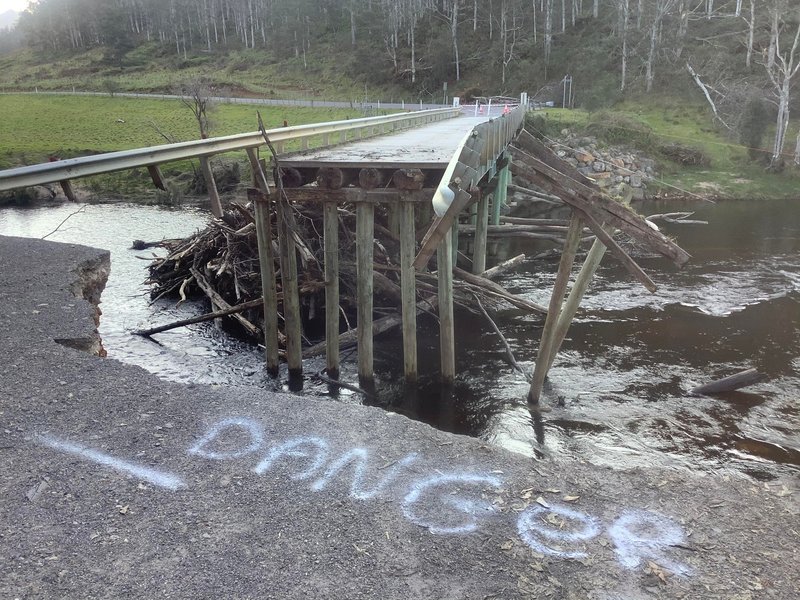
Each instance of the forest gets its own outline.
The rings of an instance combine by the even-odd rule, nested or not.
[[[800,165],[800,134],[793,145],[788,139],[790,111],[798,105],[793,89],[800,66],[800,0],[166,0],[37,0],[21,15],[16,30],[6,33],[3,48],[20,44],[51,58],[92,48],[103,48],[105,62],[125,67],[128,55],[138,47],[157,47],[161,57],[180,69],[196,57],[246,51],[243,61],[291,62],[309,71],[320,63],[373,86],[398,86],[420,97],[441,98],[442,84],[449,83],[452,95],[514,94],[528,90],[534,99],[564,98],[558,84],[568,72],[578,83],[568,104],[593,109],[630,97],[667,94],[704,101],[717,125],[747,147],[758,147],[767,131],[772,139],[770,164],[776,167],[786,155]]]

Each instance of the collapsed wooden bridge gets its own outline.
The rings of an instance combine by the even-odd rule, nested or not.
[[[476,294],[546,315],[528,400],[537,404],[544,381],[590,281],[606,250],[610,251],[636,279],[652,291],[656,286],[613,237],[617,231],[682,266],[690,256],[623,203],[604,195],[599,186],[555,155],[524,128],[524,106],[494,117],[458,116],[461,111],[445,109],[400,119],[393,117],[299,128],[295,138],[282,129],[68,161],[0,172],[0,189],[49,181],[68,182],[68,178],[145,165],[159,185],[158,162],[200,156],[206,165],[212,153],[245,149],[256,185],[247,192],[251,208],[235,203],[210,226],[217,238],[201,261],[198,238],[175,246],[170,254],[153,265],[154,281],[162,277],[165,291],[185,290],[190,278],[211,300],[215,316],[234,314],[252,335],[263,335],[268,372],[275,374],[283,357],[292,377],[302,373],[303,358],[325,353],[327,375],[338,378],[342,346],[356,344],[361,383],[373,380],[373,338],[396,325],[402,327],[404,375],[409,383],[418,379],[417,313],[434,310],[438,312],[442,382],[451,383],[456,376],[454,303]],[[567,223],[546,224],[518,218],[513,224],[529,234],[564,242],[560,263],[548,308],[513,295],[490,280],[496,271],[486,269],[488,236],[498,228],[509,188],[532,200],[568,206],[572,215]],[[319,262],[321,283],[303,281],[304,289],[324,291],[325,341],[303,347],[299,275]],[[242,302],[236,267],[224,258],[236,245],[257,249],[261,298]],[[354,263],[356,326],[352,327],[340,309],[340,283],[344,259]],[[375,288],[396,294],[400,312],[375,319]],[[587,230],[596,239],[567,296],[577,249]],[[232,271],[236,307],[215,290],[210,278],[226,271]],[[473,239],[470,272],[457,267],[460,232]],[[264,307],[261,329],[238,313]],[[303,141],[300,152],[283,153],[280,146],[294,138]],[[219,202],[210,168],[204,168],[212,201]],[[319,239],[318,251],[310,250],[305,233],[310,227]],[[272,149],[271,168],[257,154],[266,144]],[[376,266],[376,247],[385,260]],[[387,240],[395,244],[397,251],[386,251]],[[317,140],[319,148],[310,151],[310,139]],[[429,269],[435,252],[435,271]],[[425,127],[408,129],[421,121]]]

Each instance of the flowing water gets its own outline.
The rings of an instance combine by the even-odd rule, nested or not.
[[[792,200],[688,205],[650,203],[636,207],[645,214],[697,209],[694,219],[708,219],[709,225],[662,225],[694,258],[679,271],[665,259],[634,250],[634,256],[660,287],[653,295],[632,280],[611,255],[604,260],[550,374],[542,403],[551,410],[531,415],[524,402],[529,384],[506,361],[503,345],[480,316],[457,314],[457,380],[453,389],[442,389],[435,380],[438,362],[437,323],[429,316],[420,320],[420,385],[412,391],[401,385],[400,334],[396,331],[380,337],[376,345],[377,397],[370,402],[454,432],[468,434],[534,457],[566,454],[608,466],[660,466],[746,473],[765,480],[800,470],[800,212]],[[109,357],[137,364],[167,379],[215,384],[248,384],[287,390],[285,375],[276,381],[263,375],[261,351],[222,332],[208,323],[157,335],[158,344],[129,334],[132,329],[175,320],[207,309],[202,303],[188,303],[176,309],[173,299],[149,304],[148,290],[142,283],[150,251],[129,251],[132,239],[152,240],[184,236],[205,225],[208,213],[195,209],[168,210],[140,205],[90,205],[70,218],[47,239],[105,247],[112,251],[112,273],[102,299],[101,335]],[[43,237],[76,209],[75,205],[0,210],[0,234]],[[515,310],[502,310],[494,316],[524,370],[531,371],[543,321]],[[546,304],[557,266],[556,260],[531,259],[499,283],[534,301]],[[703,399],[686,394],[692,386],[753,366],[768,376],[768,380],[745,390]],[[322,361],[308,361],[303,393],[326,397],[332,390],[312,376],[325,366]],[[531,256],[543,249],[527,242],[504,244],[497,249],[504,256],[524,252]],[[361,395],[343,389],[334,395],[340,402],[361,403]],[[355,383],[355,366],[349,361],[341,377]]]

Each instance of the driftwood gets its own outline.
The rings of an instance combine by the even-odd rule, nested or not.
[[[211,285],[203,274],[193,267],[190,270],[198,285],[212,302],[212,306],[216,306],[223,310],[228,310],[233,307],[225,300],[221,296]],[[233,312],[233,316],[252,336],[260,336],[261,332],[260,329],[240,314]]]
[[[526,255],[521,254],[500,264],[482,273],[481,277],[485,279],[497,277],[522,263]],[[378,335],[402,324],[402,317],[399,313],[386,316],[373,321],[373,335]],[[339,335],[339,346],[343,349],[355,345],[357,341],[358,332],[357,327]],[[438,305],[438,296],[431,296],[417,302],[417,313],[435,310]],[[304,349],[303,358],[308,358],[321,355],[326,351],[326,343],[323,341]],[[530,303],[539,309],[543,307]],[[419,288],[426,287],[418,283]],[[504,292],[511,297],[510,293]],[[498,286],[504,291],[502,287]]]
[[[263,299],[255,299],[226,309],[204,314],[158,326],[152,328],[132,331],[131,334],[147,337],[159,333],[181,327],[239,313],[252,308],[263,307]]]
[[[691,395],[712,395],[732,391],[758,383],[766,379],[766,375],[759,373],[756,369],[752,368],[737,373],[733,375],[696,387],[690,390]]]

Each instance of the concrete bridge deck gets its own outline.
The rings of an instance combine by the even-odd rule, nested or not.
[[[482,599],[549,598],[594,600],[796,598],[800,552],[797,481],[758,483],[748,479],[663,470],[613,471],[555,457],[538,462],[377,409],[270,393],[254,388],[224,388],[163,382],[142,369],[86,353],[96,345],[94,305],[108,265],[108,252],[79,246],[0,236],[0,328],[0,596],[6,598],[215,598]]]
[[[476,126],[488,120],[486,117],[461,116],[420,127],[364,140],[321,149],[295,153],[288,156],[281,162],[287,166],[322,167],[326,166],[371,168],[393,167],[398,168],[444,169],[452,158],[464,136]]]

